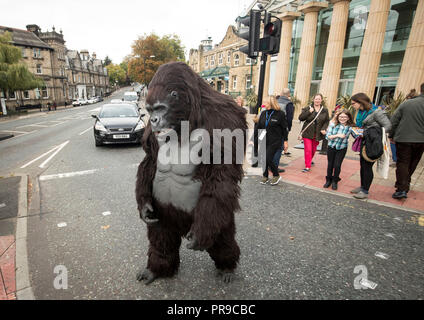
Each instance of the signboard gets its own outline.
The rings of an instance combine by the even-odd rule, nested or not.
[[[1,98],[0,101],[2,112],[3,115],[7,115],[7,111],[6,107],[5,100],[4,98]]]

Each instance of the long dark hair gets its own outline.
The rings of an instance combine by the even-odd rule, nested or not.
[[[368,111],[370,110],[372,105],[371,102],[370,98],[364,93],[361,92],[361,93],[354,94],[350,99],[360,104],[364,110]]]

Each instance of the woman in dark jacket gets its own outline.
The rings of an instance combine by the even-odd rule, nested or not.
[[[324,138],[326,134],[326,130],[329,124],[329,113],[327,108],[322,105],[323,99],[323,95],[319,93],[314,96],[312,105],[303,108],[299,116],[299,120],[304,122],[301,133],[304,145],[304,149],[305,167],[301,172],[309,172],[311,167],[312,161],[319,143]]]
[[[264,103],[266,110],[261,113],[257,126],[257,130],[266,129],[266,134],[258,134],[259,140],[263,140],[264,136],[266,139],[266,163],[261,184],[265,184],[269,181],[268,176],[268,168],[273,172],[273,177],[270,181],[270,185],[276,185],[281,179],[278,172],[278,167],[274,164],[273,159],[276,152],[281,146],[281,141],[288,141],[287,121],[284,112],[280,110],[280,107],[275,97],[276,96],[271,96]]]
[[[351,104],[358,112],[356,118],[356,126],[363,129],[365,133],[368,128],[375,127],[384,127],[387,134],[391,128],[391,123],[389,119],[383,111],[373,106],[369,97],[364,93],[357,93],[351,97]],[[368,198],[368,194],[373,178],[373,166],[375,161],[369,162],[363,155],[363,149],[361,146],[360,159],[360,170],[361,186],[352,190],[351,191],[356,199],[364,199]]]

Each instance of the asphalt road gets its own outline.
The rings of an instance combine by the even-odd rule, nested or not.
[[[148,245],[145,226],[138,216],[134,192],[137,167],[144,155],[140,146],[126,145],[95,147],[92,131],[79,134],[94,124],[90,114],[96,105],[60,111],[63,116],[76,116],[80,118],[52,127],[40,127],[38,140],[34,133],[15,138],[16,144],[7,146],[10,153],[4,156],[16,165],[0,163],[2,171],[15,170],[53,147],[69,141],[42,169],[38,167],[49,155],[20,170],[33,175],[32,200],[28,225],[28,251],[31,282],[36,299],[424,299],[424,250],[422,245],[424,238],[424,228],[418,224],[418,215],[409,212],[362,202],[282,183],[277,186],[259,185],[259,177],[248,176],[242,181],[241,211],[236,216],[238,242],[241,249],[241,257],[234,282],[226,286],[216,274],[214,264],[206,253],[186,249],[184,240],[181,249],[181,263],[179,273],[171,279],[160,279],[148,286],[136,281],[136,273],[146,265]],[[360,277],[365,278],[365,271],[370,285],[376,284],[375,289],[355,289]],[[63,275],[67,274],[67,289],[57,289],[57,277]],[[59,115],[59,111],[42,120],[50,120]],[[5,141],[0,142],[0,150],[3,155]],[[70,177],[57,176],[65,173],[73,173]],[[34,124],[42,121],[32,119]]]

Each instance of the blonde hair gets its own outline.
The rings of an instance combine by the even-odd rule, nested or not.
[[[277,101],[276,97],[273,95],[269,96],[265,101],[265,103],[268,103],[270,105],[271,109],[276,110],[281,110],[280,106]]]

